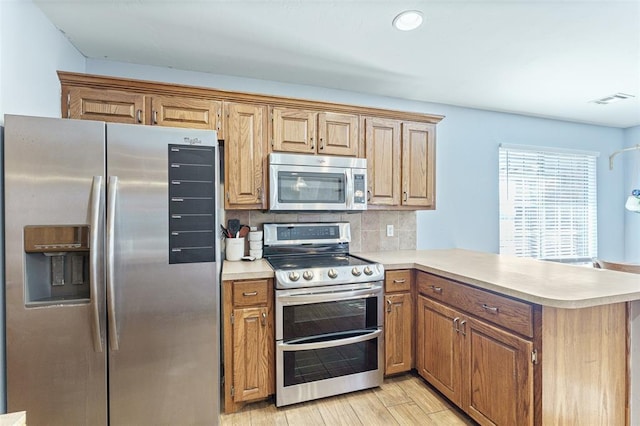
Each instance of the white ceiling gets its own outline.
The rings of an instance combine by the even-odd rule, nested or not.
[[[171,0],[34,0],[36,4],[86,57],[303,84],[417,100],[626,128],[640,124],[640,1],[598,0],[585,1],[569,0],[541,1],[506,0],[376,1],[344,0],[191,0],[187,1]],[[391,26],[392,17],[404,9],[422,10],[425,20],[423,26],[412,32],[401,32]],[[633,99],[609,105],[600,105],[589,102],[618,92],[634,95]]]

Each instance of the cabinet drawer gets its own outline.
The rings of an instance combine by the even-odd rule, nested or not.
[[[385,292],[387,293],[403,291],[409,291],[411,288],[411,284],[412,270],[392,270],[390,271],[386,271],[385,276]]]
[[[417,285],[419,293],[431,298],[437,300],[450,304],[453,304],[455,300],[454,295],[456,284],[446,279],[437,276],[422,272],[417,272]]]
[[[433,299],[439,300],[467,313],[486,320],[513,331],[529,337],[533,337],[533,306],[527,303],[516,300],[462,284],[456,283],[447,279],[425,273],[419,272],[417,277],[418,289],[420,293]]]
[[[257,280],[253,281],[246,281],[234,282],[233,287],[233,303],[234,307],[245,306],[264,305],[267,303],[268,291],[268,284],[267,280]]]
[[[505,328],[529,337],[533,337],[533,309],[532,305],[488,292],[463,285],[458,285],[458,289],[455,294],[456,298],[455,304],[461,309],[471,314],[501,326]]]

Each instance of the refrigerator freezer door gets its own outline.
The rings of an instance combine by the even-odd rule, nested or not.
[[[107,226],[107,242],[112,238],[113,251],[106,254],[113,261],[107,267],[111,272],[112,288],[109,325],[114,327],[109,349],[110,424],[218,424],[219,386],[218,262],[219,252],[215,230],[219,228],[216,221],[217,160],[215,132],[128,125],[107,124],[107,171],[112,186],[117,176],[117,187],[109,187],[109,200],[116,200],[107,207],[108,224],[113,217],[112,232]],[[169,176],[171,145],[197,148],[208,147],[212,162],[208,165],[213,182],[195,182],[210,189],[210,197],[171,197],[170,185],[182,185],[184,176]],[[169,242],[182,228],[170,229],[173,214],[188,216],[189,211],[179,211],[184,206],[205,209],[212,222],[212,235],[199,238],[199,246],[209,246],[213,256],[196,256],[194,264],[179,255],[176,262],[170,260],[170,253],[184,254],[189,247]],[[171,211],[173,203],[180,203],[177,213]],[[190,180],[205,181],[202,177]]]
[[[91,226],[92,219],[100,223],[103,219],[104,185],[98,186],[94,177],[103,177],[105,169],[105,123],[16,116],[6,115],[5,121],[5,257],[7,365],[7,406],[9,412],[26,410],[31,425],[63,425],[80,424],[105,425],[107,421],[105,322],[97,317],[105,315],[103,268],[103,226]],[[70,251],[64,262],[61,253],[51,253],[52,248],[43,246],[43,241],[30,253],[25,252],[23,231],[25,226],[49,226],[53,232],[49,235],[55,251],[87,250],[86,243],[78,249],[67,240],[57,246],[55,233],[63,230],[75,229],[80,242],[88,229],[94,243],[90,248],[91,254],[83,258],[82,251]],[[89,273],[81,273],[78,263],[88,262],[89,257],[99,260]],[[80,287],[88,288],[93,287],[91,294],[72,295]],[[96,279],[89,284],[89,275]],[[73,274],[71,264],[77,264]]]

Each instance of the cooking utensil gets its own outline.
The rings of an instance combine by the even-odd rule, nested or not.
[[[249,226],[245,225],[241,225],[239,232],[239,237],[242,238],[246,237],[248,234],[250,229]]]
[[[238,232],[240,229],[240,221],[237,219],[229,219],[228,222],[227,230],[228,230],[232,238],[237,236]]]

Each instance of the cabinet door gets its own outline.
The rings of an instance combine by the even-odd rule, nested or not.
[[[463,409],[473,418],[482,424],[511,425],[533,425],[533,364],[531,360],[532,343],[507,332],[470,318],[459,326],[466,342],[469,360],[465,363],[463,376],[467,382],[465,386],[466,391]]]
[[[316,113],[298,109],[272,108],[272,150],[293,153],[316,153]]]
[[[401,165],[400,150],[400,122],[395,120],[368,118],[365,121],[365,145],[368,173],[368,204],[373,205],[379,205],[396,206],[400,204],[400,169]]]
[[[226,128],[225,133],[226,137],[224,149],[225,159],[225,209],[266,209],[266,204],[263,184],[266,182],[264,175],[264,149],[266,141],[266,134],[267,122],[266,118],[267,110],[266,106],[235,103],[225,103]]]
[[[88,88],[72,87],[67,90],[67,102],[65,106],[63,103],[63,116],[66,109],[66,114],[67,118],[134,124],[144,124],[145,108],[144,95],[111,90],[99,90]]]
[[[461,376],[462,363],[461,340],[455,327],[460,323],[461,315],[456,311],[420,295],[418,296],[417,315],[416,366],[418,373],[428,381],[454,403],[458,405],[462,403]]]
[[[348,156],[356,157],[358,154],[358,115],[323,112],[318,114],[318,154],[322,154]]]
[[[211,130],[219,130],[221,102],[202,99],[198,99],[166,96],[154,96],[151,101],[151,106],[152,114],[151,121],[153,125]],[[222,135],[218,135],[218,139],[222,139]]]
[[[385,320],[384,324],[385,336],[385,374],[393,374],[401,372],[408,371],[412,368],[412,338],[414,327],[412,311],[412,298],[411,293],[399,293],[385,296]]]
[[[408,206],[433,207],[435,198],[435,125],[431,124],[404,122],[402,126],[402,204]]]
[[[270,352],[267,347],[273,342],[269,342],[268,311],[267,307],[259,307],[255,308],[234,309],[233,340],[233,368],[234,402],[247,401],[262,398],[269,395],[269,367],[271,363],[269,359]]]

